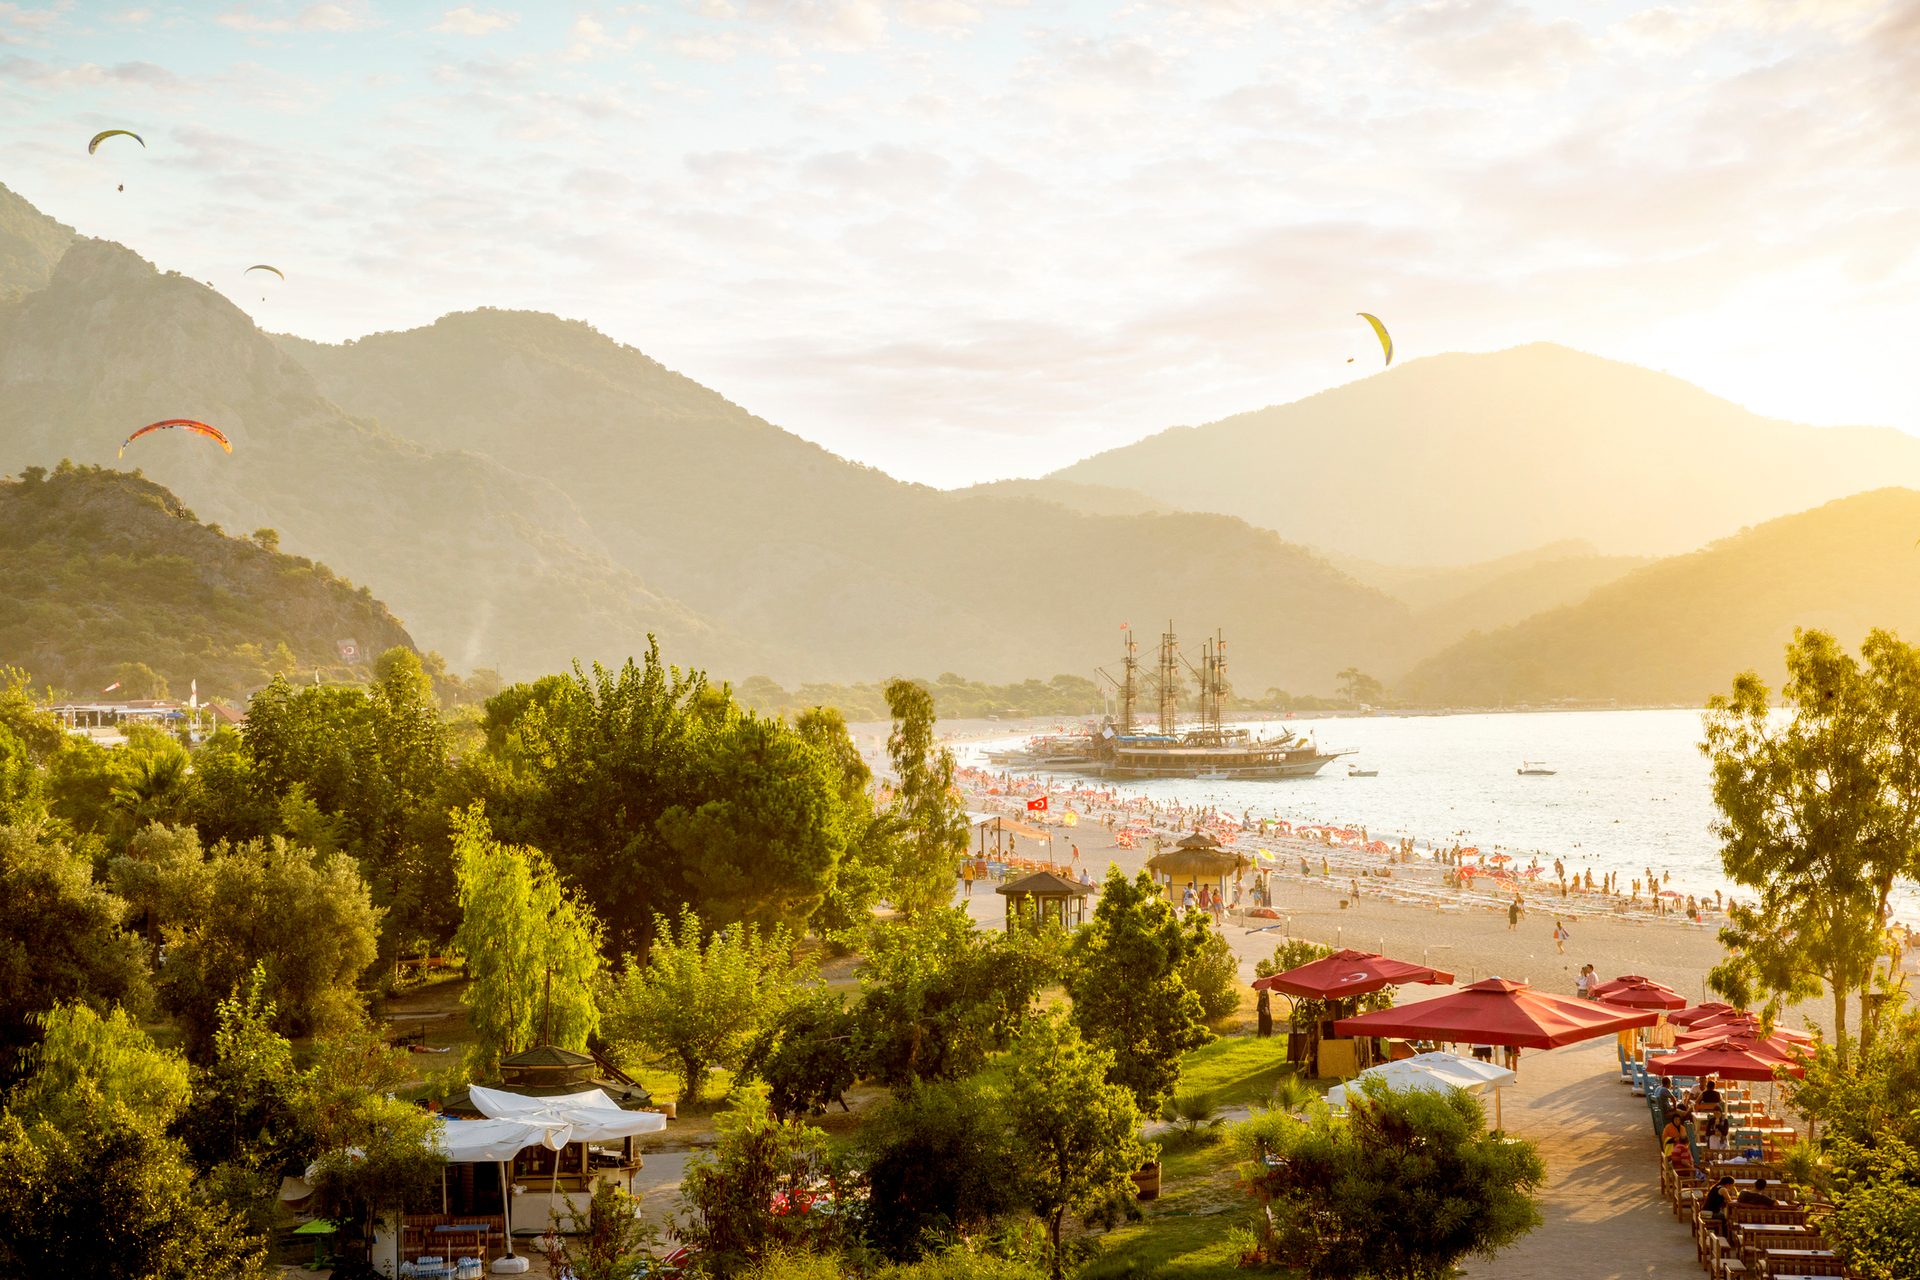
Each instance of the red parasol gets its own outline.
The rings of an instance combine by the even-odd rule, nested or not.
[[[1648,1071],[1661,1075],[1706,1076],[1749,1081],[1769,1081],[1776,1077],[1776,1068],[1784,1068],[1787,1074],[1797,1077],[1804,1075],[1804,1070],[1791,1046],[1751,1038],[1731,1038],[1726,1040],[1654,1057],[1647,1064]]]
[[[1451,984],[1453,975],[1428,966],[1386,958],[1378,954],[1346,949],[1291,970],[1256,980],[1252,985],[1257,990],[1269,990],[1300,998],[1334,1000],[1360,996],[1391,986],[1408,983]]]
[[[1758,1016],[1748,1014],[1736,1019],[1705,1026],[1695,1026],[1677,1037],[1677,1043],[1683,1046],[1698,1047],[1731,1039],[1764,1039],[1799,1045],[1811,1045],[1815,1037],[1807,1033],[1777,1026],[1763,1036]]]
[[[1683,1026],[1690,1026],[1709,1018],[1739,1012],[1730,1005],[1718,1002],[1707,1002],[1689,1009],[1684,1009],[1669,1015],[1668,1021],[1673,1024]]]
[[[1604,1003],[1627,1008],[1659,1010],[1663,1011],[1683,1009],[1686,1005],[1686,999],[1662,984],[1642,980],[1634,983],[1615,982],[1603,988],[1597,998]]]
[[[1450,995],[1338,1021],[1333,1028],[1338,1036],[1390,1036],[1545,1049],[1656,1023],[1656,1012],[1619,1009],[1595,1002],[1538,992],[1525,984],[1492,977]]]

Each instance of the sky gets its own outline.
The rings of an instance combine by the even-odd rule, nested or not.
[[[163,267],[215,282],[267,328],[330,341],[415,326],[479,305],[535,309],[584,320],[787,429],[900,477],[943,487],[1044,472],[1161,429],[1293,400],[1377,371],[1382,355],[1355,312],[1378,313],[1394,332],[1398,360],[1549,340],[1674,373],[1762,413],[1821,424],[1870,422],[1920,433],[1920,92],[1920,0],[1701,0],[1697,3],[1321,0],[697,0],[621,5],[286,2],[103,4],[0,0],[0,181],[80,231],[122,241]],[[116,126],[138,130],[147,148],[116,138],[88,157],[86,138]],[[279,265],[287,283],[240,276],[255,261]]]

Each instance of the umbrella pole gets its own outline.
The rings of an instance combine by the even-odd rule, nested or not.
[[[501,1188],[503,1200],[503,1220],[507,1257],[514,1257],[511,1219],[511,1195],[508,1183],[506,1162],[502,1161],[499,1166]]]
[[[1495,1099],[1496,1120],[1495,1125],[1495,1132],[1503,1132],[1502,1101],[1502,1089],[1496,1085],[1493,1090]]]

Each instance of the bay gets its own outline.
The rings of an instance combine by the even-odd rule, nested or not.
[[[1186,806],[1214,806],[1228,813],[1364,827],[1375,838],[1413,837],[1422,848],[1460,844],[1510,852],[1524,864],[1534,854],[1550,869],[1558,856],[1570,873],[1619,871],[1623,885],[1653,869],[1672,888],[1698,895],[1735,890],[1721,871],[1707,759],[1699,751],[1703,725],[1698,710],[1663,709],[1365,717],[1286,720],[1284,728],[1312,734],[1324,749],[1356,749],[1311,779],[1272,781],[1169,780],[1105,783],[1120,791]],[[1897,889],[1896,916],[1920,925],[1920,893],[1907,884]],[[984,765],[984,752],[1019,743],[1009,738],[957,747],[963,763]],[[1555,770],[1552,776],[1519,776],[1522,761],[1538,761]],[[1379,773],[1370,779],[1347,776],[1348,762]],[[1281,724],[1246,722],[1256,734],[1275,734]]]

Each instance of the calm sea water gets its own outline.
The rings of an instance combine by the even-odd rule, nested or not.
[[[1163,780],[1110,784],[1125,792],[1293,821],[1340,822],[1389,840],[1410,835],[1424,845],[1471,844],[1513,852],[1523,864],[1535,852],[1549,868],[1557,855],[1573,871],[1620,871],[1623,885],[1652,867],[1683,892],[1728,891],[1710,825],[1713,816],[1708,765],[1698,746],[1703,734],[1700,713],[1683,709],[1292,720],[1286,727],[1312,734],[1324,748],[1356,748],[1358,754],[1329,765],[1314,779],[1263,782]],[[1902,918],[1920,925],[1920,895],[1908,885],[1895,909]],[[1551,777],[1521,777],[1515,772],[1523,760],[1539,761],[1558,771]],[[967,744],[962,759],[977,764],[986,750],[1019,741]],[[1380,773],[1374,778],[1348,778],[1347,761]]]

